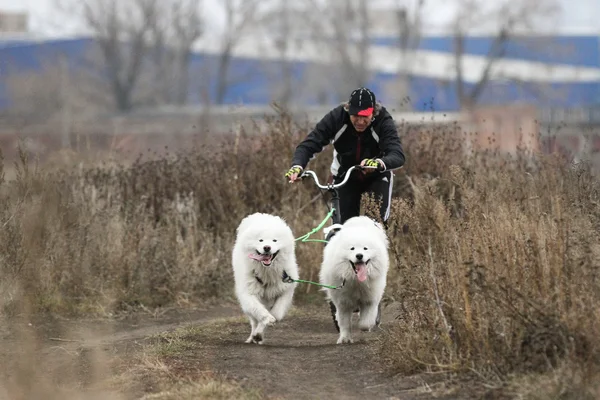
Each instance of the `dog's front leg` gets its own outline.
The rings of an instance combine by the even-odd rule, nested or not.
[[[252,295],[247,295],[245,294],[240,296],[240,301],[241,307],[243,312],[248,315],[253,317],[258,323],[263,323],[267,325],[274,323],[276,320],[273,316],[259,299]]]
[[[281,321],[288,311],[291,306],[293,299],[293,297],[295,287],[287,290],[280,296],[276,299],[270,311],[272,316],[276,318],[277,321]]]
[[[250,315],[248,315],[249,320],[251,325],[251,331],[250,335],[246,341],[244,342],[248,343],[252,343],[254,338],[255,333],[258,323],[254,317]]]
[[[263,344],[265,332],[267,326],[272,325],[273,322],[266,323],[263,321],[259,321],[254,331],[252,338],[252,342],[259,344]]]
[[[358,324],[359,328],[363,331],[369,331],[372,329],[376,322],[378,310],[378,307],[376,303],[367,303],[360,306],[360,314]]]
[[[351,337],[351,321],[353,309],[346,306],[338,307],[340,306],[336,305],[337,310],[336,314],[336,318],[338,322],[340,334],[336,344],[354,343]]]
[[[255,296],[249,295],[240,295],[240,302],[242,306],[242,311],[251,318],[254,318],[256,323],[253,329],[251,342],[261,344],[263,340],[264,331],[267,326],[276,322],[275,318],[259,300]]]

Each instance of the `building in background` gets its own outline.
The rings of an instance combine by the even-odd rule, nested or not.
[[[500,130],[507,138],[501,146],[522,143],[523,128],[507,121],[509,111],[523,105],[528,112],[520,118],[527,123],[527,129],[544,133],[565,131],[567,135],[580,135],[574,146],[578,148],[586,147],[581,143],[598,143],[597,139],[583,140],[578,129],[568,129],[564,126],[600,127],[600,32],[590,32],[547,36],[533,35],[511,37],[506,44],[503,56],[494,62],[490,78],[483,87],[475,105],[487,110],[470,116],[469,123],[488,131]],[[334,69],[324,69],[325,54],[319,44],[308,39],[292,41],[287,52],[290,56],[283,61],[275,39],[264,35],[257,37],[249,35],[242,38],[233,51],[230,66],[231,80],[222,104],[215,104],[216,86],[214,78],[220,55],[218,44],[213,40],[199,41],[189,60],[189,86],[187,104],[182,109],[191,114],[199,114],[208,104],[214,110],[219,107],[244,105],[267,109],[272,101],[275,88],[283,78],[279,75],[282,63],[289,63],[293,84],[292,105],[296,107],[322,107],[323,111],[343,100],[329,85],[339,77]],[[369,77],[365,84],[378,93],[379,99],[395,113],[410,112],[410,119],[431,120],[432,115],[454,114],[465,111],[459,95],[453,37],[444,34],[422,35],[414,49],[401,49],[396,35],[383,25],[371,42],[368,58]],[[36,73],[67,60],[71,71],[86,67],[98,43],[91,37],[13,40],[0,34],[0,111],[9,111],[12,106],[9,82],[13,74]],[[464,89],[468,91],[476,87],[487,63],[487,57],[495,37],[477,36],[465,38],[462,75]],[[0,14],[5,22],[0,22],[0,31],[26,32],[27,16]],[[493,115],[505,122],[476,121],[477,115]],[[385,26],[392,26],[398,15],[389,15]],[[526,144],[533,149],[544,148],[539,144]],[[474,146],[484,146],[485,142],[473,142]]]
[[[20,34],[28,32],[28,14],[25,12],[9,12],[0,10],[0,35],[5,34]]]
[[[544,108],[563,108],[600,106],[600,33],[584,34],[543,37],[515,37],[508,42],[504,56],[495,62],[492,75],[479,96],[478,103],[484,105],[494,105],[524,102]],[[461,104],[458,97],[452,36],[422,36],[417,49],[409,53],[410,65],[402,65],[395,38],[383,37],[374,38],[369,55],[369,79],[365,84],[373,88],[383,102],[394,107],[406,97],[410,98],[410,111],[427,112],[449,112],[461,110]],[[271,40],[245,37],[233,51],[230,66],[232,79],[222,104],[235,104],[268,105],[272,100],[272,86],[278,84],[279,53]],[[0,67],[4,72],[1,78],[7,78],[6,71],[35,71],[59,56],[65,56],[74,63],[90,54],[96,45],[94,39],[85,37],[71,38],[24,40],[18,43],[0,37]],[[298,48],[289,50],[295,56],[287,61],[292,64],[294,91],[293,102],[298,105],[332,105],[344,99],[339,97],[318,99],[315,94],[316,77],[326,81],[335,78],[335,71],[324,72],[316,69],[323,65],[317,44],[305,41],[294,44]],[[199,43],[190,58],[190,74],[198,74],[190,79],[188,104],[200,104],[208,100],[214,105],[215,86],[212,77],[220,54],[217,46]],[[476,85],[485,65],[494,37],[467,37],[463,59],[464,86],[469,89]],[[404,94],[392,89],[400,71],[408,76],[408,91]],[[9,102],[0,85],[0,109],[8,107]],[[199,85],[208,84],[208,99],[202,99]]]

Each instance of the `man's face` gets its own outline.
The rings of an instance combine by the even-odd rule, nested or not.
[[[371,123],[372,115],[368,116],[351,115],[350,118],[353,125],[357,132],[361,132],[365,131],[370,124]]]

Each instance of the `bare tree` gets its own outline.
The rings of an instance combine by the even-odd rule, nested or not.
[[[223,5],[225,13],[225,25],[221,40],[220,50],[217,68],[217,87],[216,100],[217,104],[222,104],[232,83],[230,75],[230,66],[233,52],[245,33],[252,27],[253,22],[257,21],[259,14],[259,6],[263,0],[223,0]]]
[[[97,68],[98,72],[107,76],[116,109],[122,112],[129,112],[136,104],[152,104],[168,102],[183,103],[187,97],[187,78],[191,47],[202,32],[202,21],[198,1],[192,0],[56,0],[62,12],[78,16],[85,28],[91,31],[102,59],[98,66],[88,62],[88,67]]]
[[[493,67],[505,54],[508,42],[514,36],[528,31],[536,26],[537,20],[547,18],[555,14],[558,8],[555,0],[521,0],[520,2],[504,1],[493,3],[491,8],[486,9],[480,0],[460,0],[457,16],[452,22],[454,41],[455,72],[458,97],[461,107],[467,109],[475,105],[492,77]],[[476,29],[480,27],[482,22],[489,23],[494,21],[497,27],[480,76],[471,88],[465,83],[464,70],[465,38],[470,29]]]
[[[367,4],[368,0],[351,0],[349,1],[341,1],[340,5],[341,9],[334,8],[334,12],[340,11],[344,18],[340,20],[336,18],[332,23],[335,34],[335,42],[338,46],[339,64],[342,68],[342,74],[344,81],[349,83],[352,88],[366,84],[369,77],[368,63],[369,57],[370,39],[369,28],[370,24]],[[348,28],[345,21],[349,21],[358,28],[354,30]],[[356,33],[355,37],[348,34],[350,32]],[[347,89],[343,91],[344,97],[347,93]],[[336,1],[331,6],[336,7]]]
[[[399,70],[397,79],[399,87],[397,89],[403,97],[398,98],[399,103],[398,106],[402,108],[409,105],[405,98],[408,98],[410,90],[410,84],[412,67],[415,60],[414,53],[417,49],[421,40],[422,30],[423,11],[426,4],[426,0],[416,0],[414,7],[408,7],[403,0],[397,2],[396,14],[397,24],[398,46],[400,53],[399,66]]]
[[[337,93],[339,100],[346,97],[350,90],[358,86],[365,85],[370,77],[369,64],[369,51],[371,43],[371,23],[369,9],[371,2],[364,0],[333,0],[324,2],[317,0],[306,0],[308,4],[306,21],[310,26],[313,39],[321,49],[320,54],[324,55],[320,63],[330,63],[332,75],[340,78],[332,83],[336,86],[332,89]]]
[[[280,98],[285,98],[284,94],[289,92],[292,68],[285,55],[292,51],[305,50],[315,59],[306,66],[304,79],[300,88],[296,92],[302,95],[310,94],[311,98],[321,104],[325,104],[332,100],[341,101],[346,99],[350,91],[358,86],[366,85],[372,76],[372,67],[378,60],[373,60],[372,41],[378,28],[379,13],[394,10],[386,3],[386,9],[376,8],[380,3],[376,0],[304,0],[293,2],[281,0],[270,17],[282,26],[271,30],[271,34],[275,31],[278,38],[278,48],[280,55],[282,73]],[[408,23],[412,30],[412,24],[418,24],[420,15],[417,11],[415,16],[404,15],[407,19],[416,18]],[[406,47],[410,48],[416,39],[403,37]],[[297,44],[298,39],[305,39],[308,45]]]
[[[414,50],[418,45],[421,37],[423,10],[426,4],[426,0],[416,0],[416,4],[412,9],[406,6],[402,0],[397,3],[396,13],[398,33],[398,41],[399,47],[402,52],[406,52],[410,50]]]
[[[310,16],[309,2],[303,1],[276,0],[270,4],[272,6],[260,17],[259,24],[264,31],[265,36],[269,38],[270,43],[277,53],[278,62],[266,68],[267,73],[275,75],[278,79],[271,79],[269,83],[273,93],[273,99],[286,108],[292,101],[293,95],[299,93],[301,88],[307,85],[307,80],[301,82],[294,78],[294,58],[297,53],[303,51],[306,41],[306,37],[310,31],[310,27],[305,22]]]
[[[153,32],[153,53],[157,78],[160,85],[160,93],[164,102],[176,104],[186,104],[189,91],[189,67],[194,43],[200,38],[203,32],[203,18],[201,14],[201,2],[197,0],[165,0],[161,12],[162,16]]]
[[[133,106],[133,94],[142,71],[144,59],[150,47],[150,35],[153,28],[157,26],[158,11],[157,6],[158,0],[81,0],[80,4],[84,21],[93,31],[104,60],[112,89],[116,106],[119,111],[130,111]]]
[[[272,11],[265,15],[263,20],[270,36],[272,37],[275,43],[275,47],[278,52],[280,65],[279,78],[273,86],[275,91],[274,98],[282,107],[287,107],[292,99],[293,87],[293,66],[288,53],[291,49],[293,44],[293,26],[294,10],[291,8],[296,5],[287,0],[279,0],[273,7]]]
[[[202,17],[199,10],[199,5],[197,0],[180,0],[175,5],[173,11],[173,23],[177,53],[177,66],[178,74],[176,103],[182,104],[187,101],[189,82],[189,66],[192,47],[194,43],[203,34],[202,23]]]

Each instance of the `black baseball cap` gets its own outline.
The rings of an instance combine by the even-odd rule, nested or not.
[[[376,101],[376,97],[374,93],[367,88],[361,87],[352,92],[350,96],[349,103],[349,111],[348,109],[350,115],[370,116],[373,114]]]

